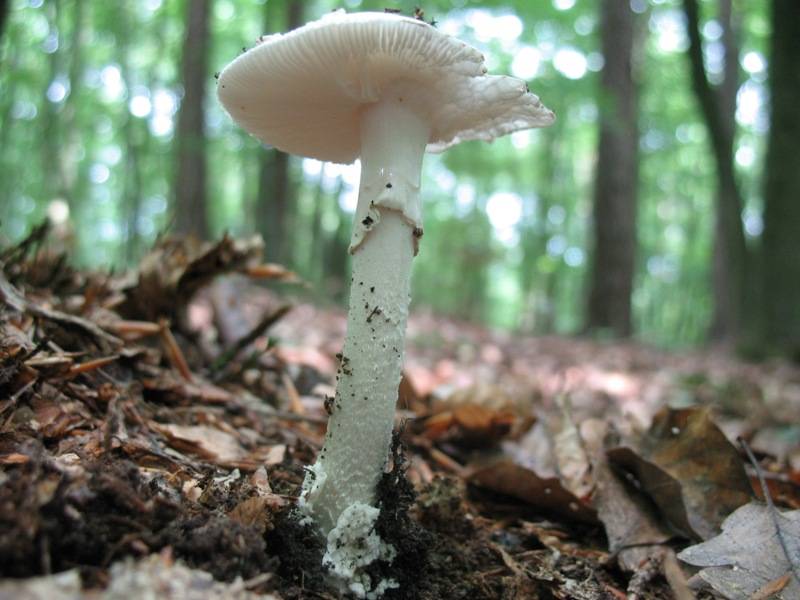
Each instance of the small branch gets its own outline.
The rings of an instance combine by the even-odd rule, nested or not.
[[[168,358],[171,363],[185,380],[191,383],[193,379],[192,375],[185,358],[180,348],[169,327],[169,322],[163,318],[160,322],[162,340],[165,346]]]
[[[221,354],[214,362],[211,368],[211,372],[216,374],[222,370],[245,348],[252,343],[276,322],[292,309],[290,305],[283,305],[267,315],[247,334],[241,338],[230,348]]]
[[[158,334],[161,332],[161,325],[148,321],[126,320],[119,320],[109,324],[107,328],[111,330],[118,335],[128,338],[140,338]]]
[[[105,366],[114,362],[119,359],[119,355],[111,355],[113,356],[103,357],[87,361],[73,366],[69,369],[68,376],[72,377],[80,374],[89,372]]]
[[[31,232],[22,241],[0,253],[0,262],[6,263],[18,260],[22,260],[28,252],[29,249],[34,246],[40,246],[47,237],[51,228],[51,222],[46,218],[42,223],[32,228]]]
[[[777,534],[778,539],[794,576],[798,583],[800,583],[800,573],[789,552],[783,532],[778,518],[779,514],[772,499],[762,471],[753,453],[749,446],[743,438],[739,436],[738,441],[755,470]]]

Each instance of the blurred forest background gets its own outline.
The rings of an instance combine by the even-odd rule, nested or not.
[[[633,337],[662,346],[679,347],[719,340],[752,351],[800,356],[800,2],[793,0],[430,1],[423,4],[426,19],[484,51],[490,71],[524,78],[558,118],[553,128],[517,133],[490,144],[472,142],[426,159],[423,186],[426,234],[414,271],[414,305],[457,317],[536,334],[591,332],[601,336]],[[262,34],[288,30],[334,9],[414,11],[416,3],[366,0],[0,0],[0,242],[17,241],[46,216],[55,222],[77,265],[119,270],[136,262],[158,236],[168,231],[189,232],[208,238],[227,232],[237,236],[259,233],[266,239],[267,259],[288,265],[311,284],[307,293],[317,302],[345,303],[350,225],[358,183],[358,168],[291,157],[262,145],[235,126],[216,101],[214,74]]]

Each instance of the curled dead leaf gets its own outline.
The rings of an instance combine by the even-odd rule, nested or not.
[[[558,478],[541,478],[533,471],[515,463],[508,458],[501,458],[474,468],[467,481],[481,487],[519,499],[544,512],[558,515],[570,521],[576,521],[587,524],[595,524],[599,523],[596,511],[564,488]]]
[[[680,533],[694,538],[708,539],[716,534],[725,517],[752,499],[752,490],[738,452],[712,420],[708,409],[689,408],[676,410],[667,408],[657,414],[649,431],[641,438],[638,451],[624,446],[608,450],[608,457],[613,464],[632,474],[669,522]]]

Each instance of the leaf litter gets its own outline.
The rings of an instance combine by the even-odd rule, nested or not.
[[[0,598],[116,597],[120,593],[182,588],[187,599],[196,588],[215,598],[332,598],[318,564],[317,541],[293,524],[289,511],[307,466],[320,446],[345,322],[344,311],[318,308],[302,300],[309,293],[286,267],[263,262],[259,238],[201,243],[181,238],[163,238],[131,273],[116,274],[75,271],[66,256],[49,246],[47,226],[41,226],[19,244],[0,251],[0,591]],[[397,567],[406,574],[406,589],[387,593],[387,598],[685,598],[709,593],[685,586],[694,564],[702,568],[694,579],[720,595],[728,567],[703,563],[693,549],[735,537],[750,562],[752,597],[794,592],[778,558],[753,550],[759,537],[735,533],[731,519],[752,504],[754,471],[727,440],[740,435],[752,441],[770,498],[784,508],[800,506],[800,438],[794,416],[800,408],[800,370],[786,363],[743,364],[717,352],[668,354],[632,343],[607,344],[577,339],[513,336],[423,313],[411,316],[408,355],[400,390],[398,443],[380,502],[397,520],[379,526],[405,531]]]

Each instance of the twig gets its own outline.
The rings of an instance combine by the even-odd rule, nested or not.
[[[137,339],[143,337],[159,334],[161,329],[159,324],[148,321],[124,320],[111,322],[107,327],[115,333],[123,336],[127,338],[133,337]]]
[[[431,446],[428,450],[429,457],[440,466],[454,473],[461,479],[468,479],[470,474],[470,470],[462,465],[439,449],[433,446]]]
[[[275,279],[293,282],[297,280],[297,275],[293,272],[278,264],[270,263],[265,263],[259,265],[247,267],[242,272],[253,279]]]
[[[783,532],[778,519],[779,513],[776,509],[761,469],[750,447],[742,437],[738,437],[737,439],[755,470],[776,531],[779,542],[793,574],[798,583],[800,583],[800,574],[789,552]]]
[[[68,376],[75,376],[79,374],[89,372],[98,369],[114,362],[119,359],[119,355],[111,355],[113,356],[103,357],[91,360],[73,366],[69,369]]]
[[[281,375],[282,381],[286,390],[287,395],[289,402],[289,407],[291,412],[300,415],[305,415],[306,413],[304,405],[303,405],[299,394],[290,376],[284,371]]]
[[[230,348],[221,354],[214,362],[211,368],[212,373],[217,373],[223,369],[246,347],[252,343],[276,322],[284,316],[292,307],[289,305],[283,305],[267,315],[247,334],[241,338]]]
[[[674,536],[662,541],[646,541],[633,543],[629,543],[621,545],[608,555],[608,561],[609,563],[617,559],[620,553],[626,550],[637,548],[650,547],[667,547],[676,541],[677,537]]]
[[[42,340],[38,342],[36,346],[31,350],[22,356],[18,361],[20,364],[25,363],[34,357],[42,351],[48,344],[50,340],[46,335]]]
[[[163,318],[160,322],[162,340],[165,346],[167,354],[169,360],[185,381],[192,383],[193,380],[191,371],[179,346],[169,327],[169,322]]]
[[[27,253],[29,248],[35,245],[40,245],[47,236],[51,228],[51,222],[46,218],[42,223],[32,228],[31,232],[21,241],[17,244],[3,251],[0,255],[0,261],[4,262],[10,262],[14,256],[14,260],[22,260]]]
[[[17,403],[20,397],[30,389],[34,384],[38,382],[38,377],[34,377],[9,397],[7,404],[0,409],[0,417],[7,411],[13,408]],[[2,428],[4,429],[8,422],[4,423]],[[14,415],[12,414],[9,419]]]

